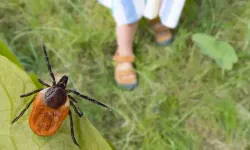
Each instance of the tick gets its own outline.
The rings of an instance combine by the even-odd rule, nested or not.
[[[30,96],[37,93],[37,95],[32,99],[15,119],[13,119],[12,124],[18,120],[22,116],[33,102],[32,110],[29,117],[29,123],[30,127],[34,133],[40,136],[50,136],[56,133],[67,116],[69,116],[70,120],[71,136],[74,143],[79,146],[74,133],[74,128],[71,110],[70,109],[70,105],[78,116],[82,118],[83,114],[82,111],[76,106],[77,100],[72,97],[69,93],[71,93],[103,107],[110,108],[102,103],[94,99],[88,97],[74,90],[66,89],[68,78],[65,74],[56,84],[56,81],[50,65],[48,56],[47,54],[45,45],[43,45],[43,49],[49,72],[52,79],[52,86],[51,86],[40,79],[37,80],[43,85],[47,88],[42,88],[28,93],[20,96],[21,98],[25,97]]]

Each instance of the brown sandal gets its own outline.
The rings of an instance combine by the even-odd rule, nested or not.
[[[116,53],[113,57],[113,61],[115,62],[115,74],[114,72],[115,80],[117,85],[126,89],[130,89],[128,90],[134,89],[137,85],[138,84],[136,70],[135,72],[134,68],[130,68],[122,70],[119,69],[118,70],[116,66],[120,64],[125,62],[132,63],[135,61],[135,56],[120,56],[117,54]],[[128,77],[126,80],[126,76],[131,76],[129,75],[133,75],[133,77],[128,79]],[[125,76],[125,80],[124,78]]]
[[[158,45],[165,46],[169,45],[173,42],[173,38],[174,39],[172,34],[170,30],[171,29],[169,29],[163,25],[161,23],[158,17],[157,19],[155,19],[151,21],[150,22],[151,25],[153,30],[154,30],[155,34],[155,39]]]

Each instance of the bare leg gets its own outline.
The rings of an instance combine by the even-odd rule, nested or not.
[[[116,27],[117,41],[118,47],[116,53],[116,55],[123,56],[133,56],[133,42],[137,26],[138,23],[136,21],[136,23],[124,25],[121,25]],[[121,71],[133,68],[133,66],[131,62],[121,62],[116,66],[116,70]],[[136,74],[133,74],[129,73],[131,74],[126,74],[120,77],[122,78],[119,79],[124,80],[124,82],[128,81],[129,82],[136,81]],[[129,84],[131,84],[130,82]]]
[[[139,23],[135,22],[137,23],[132,24],[117,26],[116,29],[117,41],[118,47],[117,51],[120,55],[125,56],[129,56],[133,55],[133,49],[132,49],[134,37],[136,31],[137,25]]]

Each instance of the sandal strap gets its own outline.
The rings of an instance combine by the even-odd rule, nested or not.
[[[134,80],[134,78],[128,79],[122,79],[124,80],[120,79],[116,79],[116,81],[120,84],[135,84],[137,81],[136,76]]]
[[[136,75],[136,73],[134,69],[129,69],[125,70],[120,70],[116,73],[115,80],[120,84],[133,84],[137,82]],[[133,75],[136,77],[130,78],[129,79],[127,78],[123,79],[123,76],[127,76],[129,75]]]
[[[131,63],[135,61],[135,56],[123,56],[115,55],[114,57],[113,55],[113,60],[116,62],[131,62]]]
[[[135,74],[135,70],[133,69],[127,69],[125,70],[120,70],[116,73],[120,76],[128,75]]]

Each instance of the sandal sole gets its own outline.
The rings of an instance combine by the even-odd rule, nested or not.
[[[157,42],[157,45],[160,46],[168,46],[174,41],[174,37],[172,36],[171,38],[165,41],[161,42]]]
[[[116,82],[116,84],[120,87],[124,89],[131,90],[135,89],[138,85],[138,83],[130,84],[120,84]]]

